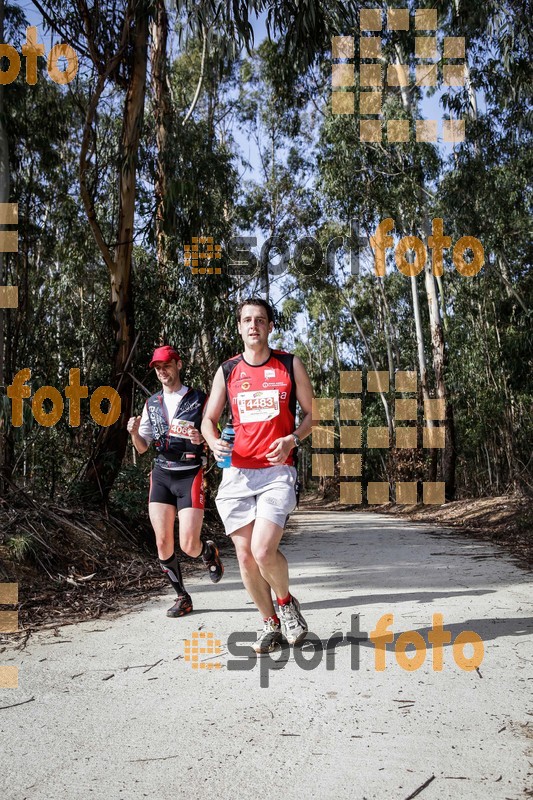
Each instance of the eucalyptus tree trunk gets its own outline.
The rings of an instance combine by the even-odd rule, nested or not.
[[[131,27],[127,35],[131,38],[126,52],[127,80],[118,162],[120,166],[119,179],[119,205],[116,243],[113,253],[107,248],[98,224],[86,181],[88,139],[93,128],[94,117],[87,120],[80,158],[80,183],[87,214],[94,234],[110,272],[111,286],[110,310],[115,346],[113,373],[121,404],[121,415],[113,425],[101,429],[85,477],[95,495],[99,492],[105,502],[118,473],[126,450],[128,438],[126,424],[131,412],[132,380],[125,370],[134,343],[133,307],[131,280],[138,149],[144,111],[148,50],[148,35],[149,17],[146,4],[130,1],[129,10]]]
[[[366,350],[370,365],[373,371],[378,371],[378,368],[366,336],[353,309],[353,305],[346,293],[336,280],[336,285],[340,295],[342,298]],[[386,395],[383,391],[379,391],[380,398],[383,405],[390,437],[392,438],[394,433],[394,422],[393,417]],[[319,360],[322,364],[322,359]]]
[[[410,279],[412,300],[417,347],[417,352],[420,374],[420,380],[422,395],[424,401],[429,400],[430,396],[428,387],[427,368],[425,354],[423,332],[418,294],[417,278],[411,275]]]
[[[446,429],[445,438],[445,445],[442,465],[446,499],[450,500],[454,498],[455,492],[455,465],[456,461],[454,441],[454,425],[453,410],[448,411],[448,401],[444,375],[445,361],[445,350],[444,335],[437,293],[436,279],[433,274],[433,263],[428,256],[424,269],[424,276],[429,315],[429,320],[435,382],[435,389],[436,397],[442,401],[445,412],[444,425]],[[430,233],[429,217],[426,216],[425,224],[426,240]],[[429,480],[436,481],[436,474],[432,474]],[[431,472],[435,473],[436,458]],[[431,419],[426,423],[431,426]]]
[[[3,121],[4,109],[4,86],[0,84],[0,203],[9,203],[9,150],[7,134]],[[4,491],[3,476],[8,468],[8,453],[7,428],[0,416],[0,492]],[[4,362],[5,356],[5,310],[0,307],[0,386],[4,386],[6,378]],[[0,42],[4,42],[4,0],[0,0]],[[0,251],[0,285],[5,285],[5,254]]]
[[[379,306],[382,310],[383,320],[383,332],[386,342],[389,378],[391,387],[394,381],[395,365],[400,362],[395,360],[395,352],[394,347],[397,337],[397,333],[393,325],[391,317],[390,308],[386,298],[383,282],[383,278],[378,276],[376,279],[379,297]]]
[[[434,368],[436,397],[443,402],[445,410],[445,419],[444,423],[446,430],[443,463],[443,475],[446,499],[451,500],[455,495],[455,474],[456,462],[455,439],[453,409],[447,409],[449,405],[444,378],[445,354],[444,335],[437,295],[436,280],[433,274],[433,262],[428,258],[424,268],[424,276],[429,315],[430,334]],[[422,225],[427,239],[431,232],[431,225],[430,218],[425,209],[425,203],[422,199],[424,177],[418,191],[424,216]],[[401,87],[400,92],[403,106],[413,121],[411,95],[406,87]],[[433,482],[436,478],[436,452],[433,451],[429,478]],[[428,390],[427,383],[421,374],[422,391],[426,400]],[[396,50],[397,63],[402,65],[402,56],[401,49],[397,45]],[[420,357],[423,347],[419,344],[418,348],[420,366],[422,374],[422,364]],[[427,420],[428,427],[433,427],[433,421]],[[421,331],[417,331],[417,341],[422,336]],[[412,286],[413,300],[417,293]],[[417,281],[413,276],[410,281]],[[424,392],[424,382],[427,387]],[[415,311],[415,325],[417,324]]]
[[[166,157],[171,108],[172,107],[168,81],[167,64],[168,16],[165,5],[165,0],[156,0],[154,20],[151,25],[151,80],[157,156],[156,161],[155,200],[155,226],[156,256],[160,274],[164,275],[166,271],[166,237],[165,232],[167,181]]]
[[[410,278],[414,320],[417,345],[417,352],[420,374],[420,383],[423,402],[429,400],[430,396],[428,383],[427,364],[425,354],[423,332],[418,294],[417,276],[411,276]],[[430,467],[428,476],[430,481],[436,481],[437,463],[437,452],[433,449],[431,453]],[[431,419],[426,421],[427,427],[434,428],[434,421]]]

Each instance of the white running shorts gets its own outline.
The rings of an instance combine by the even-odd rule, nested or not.
[[[282,465],[256,469],[230,467],[223,470],[223,476],[216,499],[217,508],[228,536],[259,517],[265,518],[283,528],[289,515],[296,506],[296,495],[295,488],[297,477],[296,469],[291,466]]]

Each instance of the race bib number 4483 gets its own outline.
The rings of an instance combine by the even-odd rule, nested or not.
[[[246,392],[241,392],[237,395],[237,399],[239,414],[240,423],[249,423],[267,421],[273,418],[280,414],[279,394],[279,390],[266,390],[268,391]]]

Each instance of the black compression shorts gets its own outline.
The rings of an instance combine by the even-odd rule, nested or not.
[[[191,470],[166,470],[156,465],[151,472],[150,480],[149,503],[163,503],[177,507],[178,511],[188,508],[203,509],[205,500],[203,486],[203,470],[201,466]]]

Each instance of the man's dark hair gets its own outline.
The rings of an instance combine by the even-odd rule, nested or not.
[[[249,305],[261,306],[265,309],[267,314],[268,322],[273,322],[274,320],[273,310],[270,304],[261,298],[256,297],[252,297],[244,300],[239,304],[237,311],[237,321],[240,322],[241,318],[242,310],[244,306]]]

